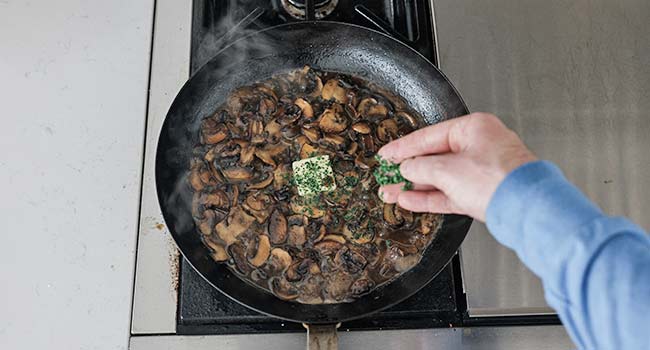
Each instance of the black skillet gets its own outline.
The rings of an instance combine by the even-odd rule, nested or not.
[[[358,76],[384,87],[400,96],[430,124],[466,114],[468,110],[458,93],[442,73],[416,51],[384,34],[357,26],[333,22],[318,21],[293,23],[270,28],[247,36],[225,48],[199,70],[183,87],[173,102],[167,115],[159,138],[156,162],[156,182],[158,197],[166,223],[181,252],[191,264],[210,284],[240,304],[262,313],[287,320],[312,324],[332,324],[366,316],[396,304],[412,295],[432,280],[444,267],[458,250],[471,224],[471,219],[463,216],[446,215],[443,226],[418,265],[392,282],[350,303],[322,305],[308,305],[281,300],[269,293],[243,282],[224,265],[216,263],[211,259],[209,250],[202,243],[192,220],[190,207],[191,189],[185,180],[193,145],[198,143],[198,126],[201,119],[214,112],[232,90],[281,72],[309,65],[322,70],[340,72]]]

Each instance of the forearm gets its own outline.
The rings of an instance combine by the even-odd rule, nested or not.
[[[650,342],[650,337],[641,327],[647,328],[650,311],[648,296],[650,292],[650,242],[641,229],[625,220],[607,217],[576,188],[566,180],[557,167],[547,162],[535,162],[524,165],[511,173],[498,188],[489,205],[487,212],[487,225],[498,241],[516,251],[522,261],[542,279],[549,304],[555,308],[575,340],[581,348],[605,348],[611,346],[629,348]],[[626,332],[637,333],[637,338],[621,337],[621,326],[625,326]],[[632,300],[630,291],[647,292],[643,296]],[[645,341],[646,343],[625,343],[628,341]]]

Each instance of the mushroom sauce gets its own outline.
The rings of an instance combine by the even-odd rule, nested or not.
[[[413,213],[391,204],[384,204],[377,195],[378,185],[371,174],[377,162],[373,156],[381,146],[424,125],[422,118],[409,110],[401,99],[382,89],[355,77],[305,67],[233,91],[216,112],[202,121],[200,129],[200,144],[194,148],[188,180],[193,190],[192,211],[196,226],[215,261],[225,263],[244,280],[268,291],[282,299],[311,304],[348,302],[394,279],[418,263],[442,222],[442,215]],[[328,155],[336,184],[335,189],[307,197],[299,196],[291,164],[299,159]]]

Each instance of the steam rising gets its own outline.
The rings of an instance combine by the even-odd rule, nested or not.
[[[192,75],[217,55],[219,55],[219,61],[233,65],[246,60],[253,55],[257,57],[272,53],[273,49],[265,35],[248,36],[258,31],[253,23],[264,11],[258,8],[242,17],[237,17],[237,11],[232,10],[217,23],[207,28],[201,28],[203,32],[197,48],[193,50],[192,63]],[[193,229],[194,223],[191,213],[191,205],[194,192],[188,182],[189,170],[185,170],[183,174],[174,186],[174,190],[164,204],[168,212],[176,213],[174,221],[166,223],[178,234],[185,233],[195,234]],[[182,130],[178,130],[168,126],[168,130],[162,132],[169,132],[178,146],[168,151],[173,153],[174,157],[164,157],[168,159],[188,159],[184,155],[191,152],[197,141],[196,136],[205,113],[189,116],[189,123],[182,126]],[[211,114],[217,106],[221,103],[208,103],[207,108]],[[190,163],[177,165],[182,169],[189,169]],[[207,92],[212,86],[205,86],[200,89]],[[202,104],[207,102],[196,99],[195,103]],[[206,15],[214,17],[212,12]],[[229,50],[223,50],[226,46]]]

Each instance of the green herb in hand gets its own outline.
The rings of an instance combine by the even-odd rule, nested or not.
[[[386,185],[403,183],[402,190],[405,191],[413,189],[413,184],[402,176],[399,169],[399,164],[394,163],[388,160],[384,159],[381,156],[377,155],[375,157],[379,164],[373,173],[377,183],[380,185]]]

